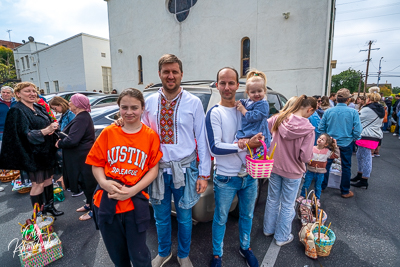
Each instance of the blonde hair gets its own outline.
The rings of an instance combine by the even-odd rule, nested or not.
[[[246,76],[246,93],[248,90],[248,85],[247,87],[248,82],[258,82],[262,81],[263,83],[263,88],[266,93],[267,91],[267,78],[265,74],[265,73],[256,69],[250,69]]]
[[[294,104],[298,97],[296,96],[294,96],[290,98],[286,103],[280,112],[283,112],[287,110]]]
[[[369,93],[379,93],[380,92],[380,88],[376,86],[372,87],[371,87],[368,89]]]
[[[365,96],[372,102],[379,102],[381,99],[381,97],[379,93],[373,92],[374,93],[369,93]]]
[[[312,107],[315,111],[317,107],[317,102],[315,98],[311,97],[307,97],[306,95],[300,95],[302,96],[298,97],[291,107],[284,111],[279,114],[277,119],[271,130],[271,132],[273,132],[277,131],[282,122],[288,117],[302,108]]]
[[[18,97],[16,93],[21,91],[23,89],[27,87],[31,86],[35,88],[35,91],[37,91],[37,89],[36,85],[30,82],[21,82],[17,84],[16,84],[14,88],[14,92],[16,100],[19,101],[20,101],[20,97]]]

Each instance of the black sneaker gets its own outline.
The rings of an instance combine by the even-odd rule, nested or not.
[[[222,265],[222,258],[218,256],[214,255],[210,265],[212,267],[221,267]]]
[[[250,267],[258,267],[259,265],[257,258],[254,255],[250,247],[248,250],[244,250],[240,247],[239,251],[240,255],[246,259],[247,266]]]

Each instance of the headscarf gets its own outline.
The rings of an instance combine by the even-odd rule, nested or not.
[[[82,94],[77,93],[72,96],[70,100],[77,108],[80,108],[86,110],[87,112],[91,112],[90,103],[89,99],[84,95]]]

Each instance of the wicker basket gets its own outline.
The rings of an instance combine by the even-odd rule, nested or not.
[[[267,148],[265,143],[261,140],[259,140],[262,144],[264,148],[264,152],[263,159],[253,159],[253,155],[250,148],[248,146],[250,153],[250,157],[248,154],[246,157],[246,169],[248,174],[253,178],[258,179],[269,178],[271,174],[271,172],[273,168],[274,160],[272,159],[267,159]],[[254,148],[254,154],[256,150]]]
[[[14,180],[18,178],[20,174],[20,171],[18,170],[0,170],[0,181],[4,183],[13,181]]]
[[[31,191],[31,187],[25,187],[17,191],[18,193],[22,194],[29,193]]]
[[[316,226],[313,231],[315,244],[317,255],[322,257],[329,256],[333,245],[336,239],[336,237],[333,231],[325,226],[321,226],[321,232],[326,234],[329,238],[329,240],[323,240],[321,239],[319,243],[318,240],[318,232],[319,226]],[[327,229],[329,231],[326,233]]]

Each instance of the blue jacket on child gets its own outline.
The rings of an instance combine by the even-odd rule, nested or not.
[[[265,100],[254,102],[247,107],[246,104],[251,100],[247,99],[241,99],[242,106],[246,106],[247,111],[246,115],[242,117],[242,129],[238,131],[236,137],[237,139],[246,138],[250,138],[260,132],[262,133],[265,138],[265,142],[268,148],[270,146],[271,136],[270,132],[268,128],[268,124],[267,120],[269,116],[269,103]]]

